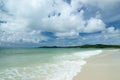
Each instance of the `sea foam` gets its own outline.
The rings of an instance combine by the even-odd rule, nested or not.
[[[65,54],[60,56],[56,56],[54,57],[54,61],[50,63],[47,63],[40,65],[25,67],[15,67],[9,68],[0,72],[0,80],[72,80],[74,76],[75,76],[80,72],[83,65],[87,63],[86,62],[85,59],[90,57],[96,55],[100,54],[102,51],[103,50],[92,50],[90,51],[76,52],[69,54],[70,53],[65,53]]]

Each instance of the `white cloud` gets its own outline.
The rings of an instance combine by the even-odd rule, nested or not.
[[[113,28],[115,27],[108,27],[110,28],[106,28],[102,33],[89,35],[87,36],[83,36],[80,38],[79,39],[82,43],[83,44],[114,44],[119,45],[120,43],[120,30],[118,29]]]
[[[75,38],[79,36],[79,33],[91,33],[101,31],[112,32],[116,31],[112,28],[109,28],[107,29],[105,24],[100,17],[96,17],[96,16],[100,16],[100,14],[96,14],[95,17],[91,17],[90,19],[85,20],[84,18],[84,14],[85,12],[83,8],[84,4],[87,5],[87,4],[92,5],[94,5],[101,8],[102,9],[106,9],[106,6],[109,6],[108,3],[116,3],[120,1],[118,0],[100,0],[102,1],[94,0],[72,0],[71,5],[63,1],[65,0],[18,0],[4,0],[5,7],[8,12],[9,15],[8,15],[4,13],[0,13],[1,14],[0,17],[1,19],[7,21],[7,23],[5,24],[0,24],[0,28],[1,32],[0,34],[1,36],[0,41],[3,42],[18,42],[22,40],[24,42],[29,42],[38,43],[43,40],[47,40],[47,38],[43,36],[42,36],[40,32],[45,32],[45,31],[49,32],[53,32],[55,35],[56,36],[60,38]]]
[[[67,38],[65,37],[71,38],[75,38],[79,36],[79,33],[78,33],[74,31],[69,31],[71,32],[67,32],[61,33],[62,32],[57,32],[56,35],[57,36],[61,38]]]
[[[47,38],[41,35],[40,31],[36,31],[22,32],[16,32],[12,31],[6,32],[2,31],[4,32],[0,33],[0,42],[9,43],[9,42],[12,43],[21,43],[19,42],[24,43],[39,43],[39,42],[44,40],[45,42],[47,39]]]
[[[104,22],[100,19],[94,18],[90,18],[92,19],[88,20],[87,26],[85,27],[84,32],[88,33],[101,31],[105,30],[105,26]]]
[[[115,8],[112,6],[114,6],[119,3],[120,3],[120,0],[76,0],[79,1],[85,4],[88,4],[96,6],[104,10],[109,9]],[[72,0],[72,1],[73,1],[74,0]]]
[[[108,28],[102,32],[102,33],[106,34],[104,33],[111,34],[120,34],[120,30],[118,29],[113,28],[115,27],[110,27]]]

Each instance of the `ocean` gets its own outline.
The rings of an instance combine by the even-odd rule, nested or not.
[[[81,70],[84,64],[85,65],[87,63],[86,60],[86,58],[88,58],[92,56],[100,54],[103,51],[100,49],[90,49],[72,48],[10,48],[1,48],[0,51],[0,80],[72,80],[74,76],[76,76]]]

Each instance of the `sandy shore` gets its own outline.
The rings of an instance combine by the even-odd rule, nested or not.
[[[102,54],[92,57],[88,59],[87,60],[87,64],[83,66],[83,68],[81,72],[76,76],[75,76],[73,80],[120,80],[120,49],[113,49],[109,50],[104,50],[102,53]]]

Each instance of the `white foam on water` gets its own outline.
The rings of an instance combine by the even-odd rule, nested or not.
[[[72,80],[74,76],[76,76],[79,71],[80,73],[82,66],[87,62],[84,59],[88,58],[95,55],[99,54],[103,51],[101,50],[95,50],[91,51],[77,52],[69,54],[65,54],[61,56],[57,56],[54,58],[56,61],[52,63],[45,63],[44,65],[40,65],[29,67],[21,67],[11,68],[7,69],[2,72],[0,72],[0,80]]]

